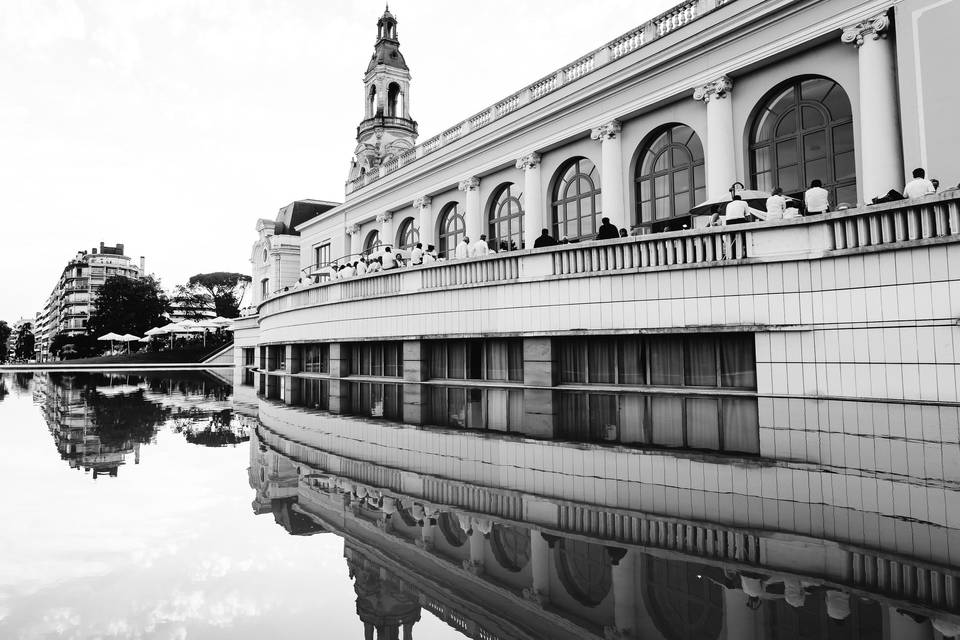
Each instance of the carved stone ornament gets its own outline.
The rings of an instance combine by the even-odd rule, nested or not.
[[[472,177],[465,180],[459,182],[458,189],[462,191],[472,191],[478,189],[480,181],[478,177]]]
[[[526,155],[520,158],[516,161],[516,169],[526,170],[535,168],[540,164],[541,158],[540,154],[534,152]]]
[[[864,43],[864,39],[868,36],[872,36],[875,40],[886,37],[890,23],[887,13],[883,13],[869,19],[843,29],[841,37],[842,42],[852,44],[858,48]]]
[[[376,215],[376,221],[380,223],[389,222],[393,217],[393,212],[384,212]]]
[[[422,196],[415,199],[412,204],[414,208],[421,209],[428,207],[431,205],[432,200],[430,196]]]
[[[694,91],[693,98],[698,101],[708,102],[712,99],[723,99],[729,94],[733,87],[733,82],[728,76],[722,76],[714,80],[698,87]]]
[[[346,228],[346,233],[352,236],[358,234],[360,231],[360,227],[358,224],[354,224],[349,226]]]
[[[596,139],[605,140],[615,138],[620,132],[622,127],[621,122],[617,120],[614,120],[591,130],[591,139],[598,140]]]

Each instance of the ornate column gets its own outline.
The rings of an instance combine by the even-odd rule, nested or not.
[[[492,523],[486,519],[472,519],[469,534],[469,560],[465,560],[463,565],[466,570],[476,575],[482,574],[484,569],[484,558],[485,540],[492,527]]]
[[[620,135],[621,123],[617,120],[613,120],[592,130],[591,135],[592,139],[601,141],[601,164],[600,169],[602,201],[601,217],[608,217],[613,225],[619,229],[624,228],[629,229],[630,224],[623,204],[625,196],[623,189],[623,166]]]
[[[707,106],[707,137],[705,145],[705,166],[707,195],[709,199],[721,198],[728,195],[731,185],[737,180],[731,94],[733,83],[728,76],[721,77],[697,88],[694,92],[694,99],[705,102]]]
[[[388,211],[377,215],[375,220],[381,225],[380,234],[380,239],[383,244],[388,245],[395,245],[396,239],[394,236],[393,223],[392,221],[394,214]]]
[[[484,233],[484,222],[480,204],[480,198],[479,189],[480,179],[477,177],[472,177],[459,182],[458,189],[466,193],[465,200],[465,216],[466,234],[470,239],[471,243],[477,240],[480,235]]]
[[[529,532],[531,545],[530,552],[532,583],[530,587],[523,590],[524,598],[542,605],[549,603],[550,585],[550,543],[537,529],[531,528]]]
[[[885,12],[844,29],[841,38],[843,42],[852,44],[858,49],[859,73],[859,142],[862,173],[857,176],[860,195],[865,202],[884,194],[891,188],[900,189],[904,181],[900,132],[897,109],[898,102],[894,66],[894,54],[892,45],[886,38],[890,25],[890,20]]]
[[[435,228],[435,222],[432,210],[432,199],[428,196],[423,196],[416,198],[413,202],[413,207],[419,211],[418,222],[420,240],[425,251],[430,244],[436,245]]]
[[[618,558],[614,557],[611,577],[614,600],[614,627],[605,627],[605,637],[609,640],[617,640],[635,637],[637,627],[636,618],[636,604],[637,600],[636,585],[636,551],[627,549],[624,554]]]
[[[529,249],[533,248],[534,243],[539,236],[542,228],[547,226],[546,222],[547,218],[543,206],[543,195],[541,191],[541,171],[540,166],[541,156],[535,152],[526,155],[517,160],[516,167],[524,171],[523,205],[524,209],[523,228],[524,248]]]
[[[345,254],[351,254],[359,250],[359,246],[356,246],[359,242],[356,237],[360,231],[360,227],[357,223],[349,226],[345,230],[347,236],[345,250],[346,248]]]

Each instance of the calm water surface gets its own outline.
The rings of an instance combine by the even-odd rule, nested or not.
[[[638,457],[597,447],[514,442],[532,455],[522,464],[506,448],[511,439],[451,431],[438,443],[432,431],[414,431],[367,418],[348,418],[261,401],[247,388],[208,372],[171,374],[3,374],[0,378],[0,466],[6,474],[0,493],[5,513],[0,531],[0,638],[331,638],[404,639],[661,638],[668,640],[802,638],[939,640],[960,631],[957,530],[924,518],[953,488],[908,477],[894,481],[893,513],[883,507],[887,496],[864,497],[861,511],[832,507],[841,492],[880,486],[858,470],[796,468],[789,474],[820,473],[824,489],[791,487],[789,497],[737,488],[737,475],[765,471],[723,461],[734,482],[730,491],[685,481],[679,470],[696,468],[697,458],[677,456],[674,486],[647,484],[626,467],[616,474],[608,470]],[[565,462],[571,451],[611,455],[593,472],[617,503],[650,505],[650,512],[601,507],[582,496],[583,462]],[[709,511],[710,500],[717,500],[716,522],[688,517],[695,510]],[[672,454],[653,454],[642,465],[669,465]],[[507,489],[534,481],[544,493]]]

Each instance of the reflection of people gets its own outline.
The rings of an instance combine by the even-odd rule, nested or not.
[[[831,619],[839,621],[845,620],[850,614],[849,594],[836,590],[828,590],[825,595],[827,614]]]

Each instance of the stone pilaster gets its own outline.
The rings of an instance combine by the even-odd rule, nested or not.
[[[529,153],[516,161],[516,167],[524,171],[523,205],[524,209],[524,225],[523,234],[525,249],[532,249],[543,228],[548,228],[548,219],[544,208],[541,181],[541,156],[537,153]]]
[[[479,189],[480,179],[475,176],[459,182],[458,189],[465,192],[465,218],[466,234],[470,239],[471,243],[479,239],[479,236],[484,233],[485,221],[481,207]]]
[[[706,183],[708,198],[715,199],[727,196],[732,185],[737,181],[731,93],[733,86],[732,80],[726,76],[722,76],[695,89],[693,96],[695,100],[706,102],[707,112],[707,137],[705,147],[705,161]]]
[[[592,129],[591,134],[592,139],[601,141],[601,164],[600,168],[601,190],[603,201],[601,217],[608,217],[611,223],[619,229],[624,228],[629,229],[630,225],[624,205],[623,172],[622,150],[620,133],[622,124],[617,120],[613,120],[603,125]]]
[[[434,218],[432,206],[432,199],[428,196],[421,196],[413,201],[413,207],[419,211],[418,219],[420,239],[425,251],[429,245],[436,245],[436,222]]]
[[[394,245],[396,241],[394,230],[393,220],[394,214],[391,212],[385,212],[377,215],[376,220],[380,225],[380,238],[382,243],[386,245]]]

